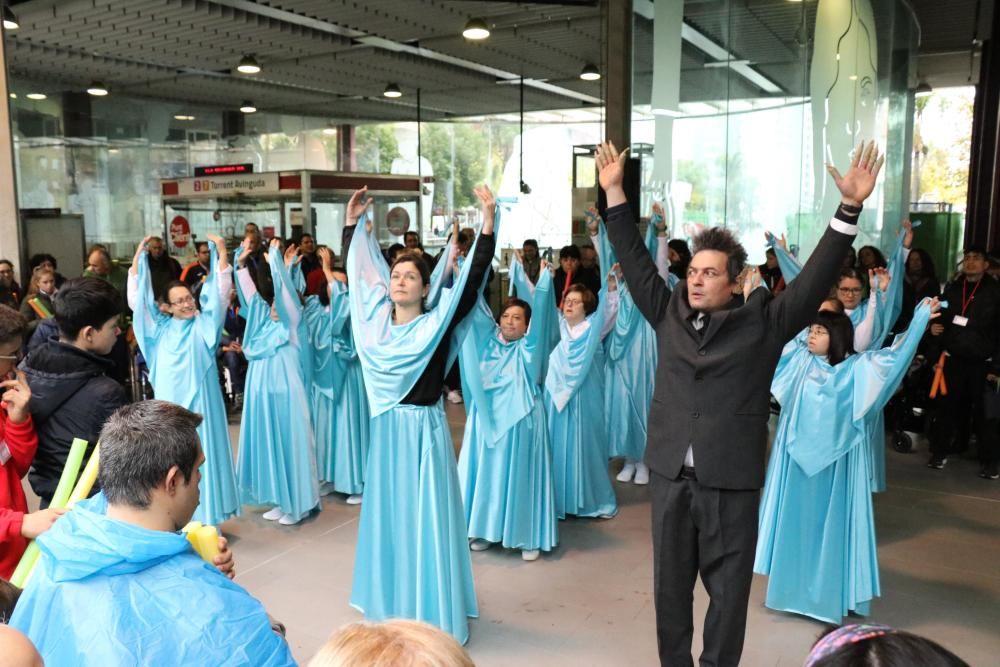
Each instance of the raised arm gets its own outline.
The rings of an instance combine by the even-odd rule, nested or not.
[[[605,281],[606,285],[606,293],[605,298],[601,300],[600,307],[605,309],[605,315],[600,334],[601,340],[605,339],[615,327],[619,308],[619,301],[618,282],[617,275],[620,270],[620,264],[615,264],[610,271],[607,272]]]
[[[274,304],[279,314],[288,326],[293,344],[299,344],[296,330],[302,317],[302,305],[294,291],[284,258],[280,250],[280,241],[272,238],[268,255],[268,263],[271,270],[274,287]],[[289,244],[285,253],[294,256],[295,250],[295,244]]]
[[[632,218],[632,214],[623,189],[624,165],[628,148],[620,154],[611,142],[599,146],[595,154],[601,187],[606,191],[608,209],[605,213],[609,240],[616,253],[632,297],[643,316],[655,327],[664,315],[670,296],[670,291],[660,276],[655,263],[647,250]]]
[[[136,339],[145,355],[150,355],[152,351],[149,347],[155,334],[157,322],[161,315],[153,293],[152,283],[146,259],[146,244],[151,237],[147,236],[139,244],[127,276],[127,301],[134,314],[133,319],[133,328]]]
[[[232,270],[229,265],[224,242],[220,236],[208,235],[210,254],[210,265],[199,298],[200,312],[198,319],[200,334],[207,345],[214,349],[218,344],[224,324],[229,291],[232,285]]]
[[[842,176],[832,164],[828,169],[842,195],[842,201],[826,231],[798,277],[767,305],[768,321],[782,341],[786,341],[807,325],[834,282],[842,264],[843,258],[857,233],[857,222],[863,203],[873,191],[883,161],[875,144],[871,142],[866,146],[862,143],[855,153],[851,166],[846,175]]]
[[[669,270],[670,265],[668,240],[666,232],[666,221],[662,205],[655,201],[652,206],[653,210],[649,225],[655,235],[654,257],[658,273],[665,283],[669,286],[671,274]]]
[[[235,257],[238,268],[235,282],[237,293],[241,308],[248,311],[254,298],[260,299],[256,285],[254,282],[249,270],[246,266],[247,259],[249,255],[249,249],[250,241],[245,238],[240,247],[236,248]]]
[[[874,271],[869,270],[869,284],[872,290],[865,306],[866,310],[864,318],[854,330],[854,348],[856,352],[863,352],[871,348],[875,333],[879,311],[882,311],[879,284]]]
[[[473,264],[461,296],[452,322],[457,323],[470,312],[475,303],[480,291],[483,287],[483,280],[490,267],[495,251],[495,238],[493,234],[496,214],[495,200],[493,194],[486,185],[475,188],[475,193],[482,206],[484,221],[475,249],[472,259]]]

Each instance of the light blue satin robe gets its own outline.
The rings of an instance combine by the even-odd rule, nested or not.
[[[275,306],[279,314],[279,321],[271,320],[271,307],[257,292],[247,295],[238,279],[236,285],[247,323],[243,346],[248,363],[237,465],[241,496],[245,504],[276,506],[297,521],[319,507],[318,485],[314,440],[298,345],[309,343],[292,337],[289,324],[302,315],[292,310],[302,308],[289,290],[281,255],[272,248],[268,257],[275,289]]]
[[[551,456],[541,388],[542,364],[548,353],[548,322],[554,314],[551,294],[552,276],[544,270],[533,293],[522,293],[522,299],[532,305],[532,315],[528,331],[524,337],[514,342],[506,342],[482,298],[469,318],[474,324],[462,347],[462,371],[467,418],[458,466],[469,536],[501,544],[508,548],[549,551],[558,543]]]
[[[892,347],[853,355],[834,367],[793,340],[785,347],[771,388],[782,407],[770,458],[760,511],[759,530],[754,572],[769,575],[765,604],[770,608],[802,614],[838,625],[849,612],[868,614],[871,600],[880,594],[877,554],[872,506],[868,422],[871,413],[881,411],[904,376],[931,315],[927,303],[918,306],[910,328]]]
[[[217,267],[218,257],[214,242],[209,242],[211,255],[210,268],[199,296],[200,312],[191,320],[176,319],[160,313],[154,298],[145,252],[139,257],[137,285],[130,274],[130,304],[134,310],[133,330],[140,349],[149,366],[151,381],[156,399],[170,401],[203,416],[203,421],[197,428],[206,460],[201,470],[200,504],[192,519],[215,526],[241,512],[226,411],[222,395],[216,358],[216,352],[224,323],[232,271],[220,275]]]

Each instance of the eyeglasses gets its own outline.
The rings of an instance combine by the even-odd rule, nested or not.
[[[194,297],[190,295],[174,302],[170,302],[170,305],[174,306],[191,305],[195,303]]]
[[[863,290],[859,287],[857,288],[838,288],[838,291],[845,294],[861,294]]]
[[[576,305],[582,305],[583,301],[580,299],[563,299],[563,305],[573,306]]]
[[[23,360],[24,356],[25,356],[23,350],[18,350],[15,354],[11,355],[0,355],[0,360],[10,361],[16,364]]]

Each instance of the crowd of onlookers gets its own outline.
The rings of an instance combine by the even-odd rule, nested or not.
[[[190,638],[189,664],[208,664],[206,656],[222,656],[218,649],[247,650],[246,664],[291,664],[282,629],[247,592],[231,581],[236,565],[224,539],[216,563],[204,564],[184,545],[166,538],[186,524],[197,504],[198,466],[203,459],[194,429],[201,418],[169,403],[131,400],[133,346],[128,335],[130,314],[123,298],[129,268],[113,262],[106,247],[95,245],[89,251],[80,277],[65,278],[52,255],[38,254],[28,260],[26,287],[18,282],[12,262],[0,259],[0,367],[3,407],[0,427],[0,579],[9,579],[29,540],[48,534],[41,542],[46,551],[102,549],[102,567],[87,571],[88,581],[116,582],[118,595],[98,596],[89,588],[75,601],[63,583],[81,578],[79,564],[49,563],[12,617],[46,655],[51,642],[66,644],[74,623],[106,637],[88,660],[104,655],[111,664],[127,655],[158,665],[162,648],[128,643],[112,633],[132,632],[130,584],[162,605],[161,632]],[[920,298],[942,294],[949,305],[924,337],[923,354],[948,388],[929,404],[930,467],[942,469],[950,456],[966,449],[975,435],[984,479],[996,479],[1000,441],[1000,283],[1000,261],[972,245],[943,289],[929,253],[918,248],[909,253],[904,277],[902,314],[893,331],[902,331]],[[314,665],[472,665],[468,655],[453,640],[431,627],[409,621],[378,625],[357,624],[341,630],[313,660]],[[930,641],[879,625],[841,627],[817,642],[807,665],[963,665],[960,660]],[[101,439],[100,495],[70,511],[48,509],[75,437],[87,439],[90,450]],[[208,244],[196,243],[196,259],[184,267],[168,254],[162,239],[152,238],[146,247],[154,294],[161,299],[172,282],[180,280],[197,296],[210,269]],[[221,378],[234,408],[239,408],[247,368],[241,345],[245,323],[233,293],[218,354]],[[589,244],[561,247],[553,290],[557,306],[570,285],[582,283],[600,292],[600,270],[596,248]],[[867,290],[868,269],[887,266],[883,253],[868,245],[847,258],[834,292],[847,308],[857,304]],[[261,231],[251,222],[244,230],[248,244],[247,267],[264,298],[274,297]],[[314,238],[306,233],[297,240],[307,294],[317,294],[326,285]],[[9,628],[0,626],[0,654],[7,664],[40,664],[34,646]],[[184,630],[185,621],[168,613],[170,606],[193,600],[210,612],[204,621],[219,633]],[[670,272],[683,281],[692,255],[685,240],[669,241]],[[766,287],[776,293],[785,287],[773,249],[758,270]],[[529,280],[537,280],[541,255],[537,241],[526,240],[520,255]],[[417,233],[407,232],[403,242],[385,250],[388,258],[402,250],[423,254],[432,266],[442,259],[424,251]],[[0,580],[0,621],[9,622],[20,591]],[[25,476],[40,499],[40,510],[30,513],[20,482]],[[121,623],[98,630],[80,616]],[[457,246],[471,246],[475,234],[462,229]],[[145,539],[150,548],[140,556],[130,550]],[[130,529],[116,534],[119,522]]]

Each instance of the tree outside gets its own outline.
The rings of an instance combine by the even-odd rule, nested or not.
[[[915,105],[911,199],[915,202],[943,202],[951,204],[956,211],[964,211],[967,202],[968,180],[971,146],[971,134],[975,89],[971,87],[937,89],[930,95],[916,98]]]

